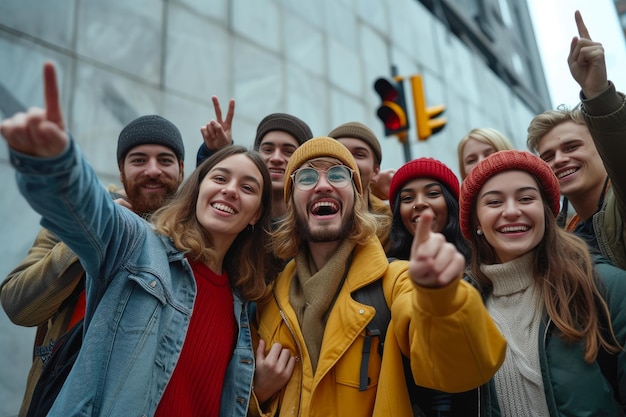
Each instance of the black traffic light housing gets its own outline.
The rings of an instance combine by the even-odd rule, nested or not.
[[[401,136],[406,134],[410,127],[408,118],[402,77],[396,77],[391,81],[385,78],[380,78],[375,81],[374,88],[380,97],[382,102],[380,106],[377,110],[377,114],[379,118],[383,123],[386,136],[397,135]]]

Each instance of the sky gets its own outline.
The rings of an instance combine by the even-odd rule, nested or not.
[[[566,104],[571,108],[579,102],[578,96],[580,89],[579,85],[574,81],[569,72],[567,61],[571,39],[578,34],[574,18],[574,10],[580,10],[592,40],[602,43],[605,51],[608,78],[614,83],[619,91],[626,92],[626,42],[620,27],[613,0],[527,0],[530,13],[533,23],[536,37],[543,63],[544,71],[554,108],[560,104]]]

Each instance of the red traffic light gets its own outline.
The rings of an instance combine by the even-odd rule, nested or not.
[[[377,110],[377,115],[384,125],[385,129],[385,135],[389,136],[405,132],[409,129],[402,79],[396,79],[392,82],[384,78],[378,78],[374,84],[374,88],[380,97],[382,102],[380,106]]]

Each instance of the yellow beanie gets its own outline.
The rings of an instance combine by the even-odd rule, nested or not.
[[[329,137],[316,137],[305,142],[295,150],[290,159],[286,168],[284,190],[284,202],[288,202],[292,193],[292,181],[291,174],[306,162],[313,159],[321,157],[331,157],[339,160],[345,165],[353,170],[353,180],[359,194],[363,193],[360,175],[358,167],[354,158],[348,149],[342,144],[336,140]]]

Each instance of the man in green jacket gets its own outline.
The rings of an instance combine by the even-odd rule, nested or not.
[[[581,87],[581,100],[580,109],[568,110],[563,109],[547,111],[535,117],[529,125],[527,144],[529,149],[535,152],[548,163],[559,180],[560,188],[564,201],[561,216],[564,225],[569,203],[577,213],[569,220],[566,228],[586,240],[591,248],[608,258],[618,267],[626,270],[626,229],[623,224],[626,213],[626,165],[623,161],[623,156],[626,151],[626,97],[621,93],[616,92],[615,87],[607,78],[604,50],[601,44],[592,40],[579,12],[575,16],[580,37],[573,39],[568,60],[571,74]]]

